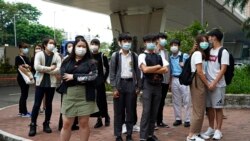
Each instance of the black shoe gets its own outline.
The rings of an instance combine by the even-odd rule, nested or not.
[[[168,128],[170,127],[166,124],[162,122],[161,123],[157,123],[157,126],[163,128]]]
[[[102,119],[103,118],[98,117],[97,122],[94,127],[95,128],[99,128],[103,126]]]
[[[105,126],[110,126],[110,119],[109,115],[105,117]]]
[[[123,140],[121,136],[117,136],[116,139],[116,141],[123,141]]]
[[[45,121],[43,124],[43,131],[47,133],[52,133],[52,131],[49,125],[51,123],[49,121]]]
[[[153,136],[148,138],[147,141],[159,141],[157,137],[154,135]]]
[[[176,120],[173,124],[173,126],[178,126],[182,124],[182,120]]]
[[[75,125],[72,125],[72,126],[71,130],[74,131],[75,130],[79,130],[79,126]]]
[[[190,122],[184,122],[184,127],[190,127]]]
[[[126,137],[126,141],[134,141],[132,139],[132,135],[127,135]]]
[[[28,126],[30,126],[30,130],[28,135],[31,136],[35,136],[36,134],[36,126],[38,126],[34,123],[32,123]]]

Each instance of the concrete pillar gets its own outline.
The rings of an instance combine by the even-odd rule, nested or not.
[[[142,38],[145,34],[149,33],[153,33],[164,32],[165,28],[166,20],[166,11],[164,8],[158,9],[154,9],[147,8],[143,9],[137,10],[134,9],[121,12],[117,12],[110,15],[113,34],[114,37],[118,37],[119,33],[125,32],[129,32],[133,36],[137,36],[138,41],[138,45],[140,48],[143,44],[142,43]]]

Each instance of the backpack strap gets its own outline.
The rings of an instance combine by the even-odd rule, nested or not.
[[[183,54],[185,53],[181,53],[181,55],[179,57],[179,62],[183,62]]]
[[[218,55],[218,62],[220,65],[221,68],[221,63],[222,53],[224,49],[227,50],[225,47],[221,47],[219,50]]]
[[[118,69],[119,59],[120,55],[118,50],[115,55],[115,71],[116,73]]]

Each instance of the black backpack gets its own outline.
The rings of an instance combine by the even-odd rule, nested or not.
[[[187,86],[192,84],[192,81],[195,75],[196,71],[195,72],[191,72],[191,56],[187,59],[186,60],[182,69],[182,71],[180,75],[179,76],[179,81],[181,85],[185,85]]]
[[[234,62],[235,62],[233,57],[232,54],[228,52],[229,54],[229,65],[228,65],[225,73],[224,74],[225,81],[228,86],[230,83],[231,83],[234,76]],[[218,61],[221,66],[221,62],[222,52],[224,49],[228,51],[226,48],[222,47],[221,47],[218,54]]]

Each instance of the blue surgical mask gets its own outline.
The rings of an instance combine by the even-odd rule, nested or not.
[[[167,44],[167,40],[165,39],[160,39],[159,41],[161,42],[159,42],[161,46],[165,47]]]
[[[122,46],[123,49],[127,51],[130,50],[131,46],[131,43],[124,43]]]
[[[207,42],[200,42],[200,48],[204,50],[205,50],[209,47],[209,43]]]
[[[156,46],[155,43],[151,43],[153,42],[149,43],[146,43],[146,49],[149,50],[154,50]]]

